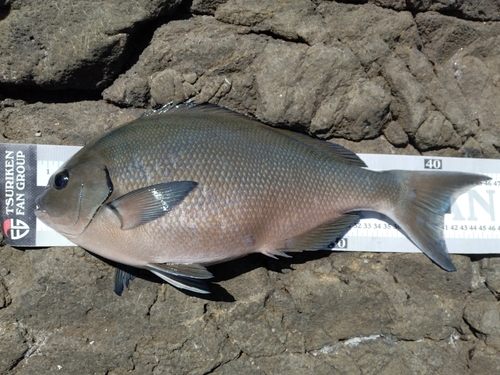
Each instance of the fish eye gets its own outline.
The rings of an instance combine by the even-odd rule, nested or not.
[[[65,188],[66,187],[69,180],[69,175],[67,171],[63,170],[55,175],[53,182],[53,185],[55,189],[60,190]]]

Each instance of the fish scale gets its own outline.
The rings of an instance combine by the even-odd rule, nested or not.
[[[304,135],[268,127],[257,121],[215,106],[205,105],[179,105],[167,110],[153,111],[108,133],[84,147],[53,175],[46,190],[38,200],[37,217],[87,250],[124,265],[147,269],[178,287],[203,293],[209,290],[202,281],[212,275],[203,266],[227,261],[257,252],[272,256],[283,255],[288,252],[325,248],[359,220],[359,210],[372,210],[385,214],[401,226],[410,239],[438,264],[449,271],[454,269],[442,236],[443,215],[457,196],[486,177],[472,174],[439,172],[372,171],[354,154],[340,146],[313,139]],[[126,285],[131,276],[122,270],[116,280]],[[122,293],[120,285],[114,291]]]
[[[202,212],[196,211],[196,215],[209,224],[210,229],[205,237],[198,241],[199,246],[206,246],[212,244],[217,249],[225,247],[228,243],[234,246],[238,245],[239,239],[229,238],[234,235],[240,236],[240,231],[246,231],[245,236],[253,236],[251,227],[262,227],[265,221],[272,217],[275,212],[267,212],[280,197],[283,202],[277,211],[281,211],[283,217],[287,218],[280,227],[290,228],[290,217],[295,211],[293,201],[303,203],[299,196],[289,195],[293,188],[292,184],[288,183],[288,189],[273,189],[266,194],[266,189],[276,181],[288,181],[295,182],[295,178],[291,179],[290,170],[303,169],[303,165],[290,169],[296,162],[293,156],[287,160],[283,157],[280,164],[274,165],[281,158],[271,156],[278,153],[273,149],[269,150],[263,149],[259,143],[255,142],[251,145],[236,137],[227,139],[224,144],[208,145],[202,149],[198,144],[182,141],[171,144],[173,149],[185,148],[181,154],[185,157],[177,157],[174,162],[166,166],[162,166],[164,158],[160,157],[157,162],[159,172],[164,168],[172,169],[175,162],[177,172],[172,175],[172,180],[194,180],[200,183],[199,187],[206,203],[205,187],[219,186],[218,195]],[[165,221],[160,227],[168,228],[168,235],[171,243],[181,243],[174,248],[180,249],[185,240],[183,230],[179,237],[176,224],[182,222],[185,214],[199,209],[196,196],[192,198],[188,196],[170,216],[160,219]],[[244,155],[231,161],[232,171],[224,169],[224,161],[231,157],[224,152],[216,153],[216,147],[231,146],[236,150],[244,146],[248,146]],[[251,168],[242,165],[250,158],[258,157],[266,152],[273,154],[266,158],[274,168],[266,170],[271,167],[265,164]],[[247,201],[234,193],[240,190],[245,190],[247,196],[260,200],[260,205],[254,205],[258,210],[248,216],[250,210],[245,205]],[[177,254],[173,250],[169,257],[171,261],[176,262],[187,261],[184,257],[187,252],[184,250]],[[212,213],[220,211],[221,201],[228,208],[222,212],[224,226],[218,225],[222,219]],[[195,170],[205,173],[191,172],[189,165],[194,158],[201,165]],[[241,182],[250,179],[257,182],[257,186],[251,190]],[[312,190],[311,179],[306,179],[305,190]],[[240,206],[244,207],[245,223],[241,223],[241,217]],[[215,222],[203,218],[204,213],[209,217],[216,218]],[[255,216],[260,216],[260,222],[255,222]],[[206,135],[202,133],[198,139],[204,139]],[[220,238],[215,244],[213,237]],[[231,222],[238,222],[238,225],[230,225]],[[246,223],[250,223],[250,228],[245,228]],[[135,185],[130,185],[130,189],[136,189]],[[165,259],[155,259],[155,261],[165,261]],[[204,261],[195,258],[195,262]],[[233,257],[242,256],[236,253]],[[109,169],[112,177],[113,170]],[[128,180],[124,185],[129,185]],[[288,166],[283,165],[287,161]],[[290,198],[284,201],[284,197]],[[189,254],[192,260],[193,254]],[[222,229],[216,230],[218,226]]]

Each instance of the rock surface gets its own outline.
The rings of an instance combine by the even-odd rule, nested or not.
[[[499,117],[500,83],[500,8],[497,1],[404,1],[400,0],[334,1],[291,0],[286,2],[242,0],[146,1],[100,1],[14,0],[0,2],[0,126],[4,143],[14,142],[81,145],[100,132],[137,117],[145,108],[178,100],[210,101],[255,117],[269,124],[289,127],[337,142],[357,152],[365,152],[499,158],[500,145]],[[147,275],[134,280],[121,298],[112,293],[113,268],[78,247],[22,250],[3,245],[0,249],[0,374],[194,374],[489,374],[500,373],[500,258],[453,256],[458,272],[443,272],[421,254],[308,253],[279,261],[255,255],[210,268],[215,275],[214,294],[206,298],[185,294]]]

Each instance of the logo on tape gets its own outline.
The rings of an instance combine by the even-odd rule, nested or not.
[[[7,218],[3,223],[3,231],[6,237],[12,240],[18,240],[24,237],[29,233],[30,229],[28,225],[24,221],[17,219]]]

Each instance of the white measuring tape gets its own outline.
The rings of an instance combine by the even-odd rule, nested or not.
[[[357,154],[371,169],[378,170],[400,169],[413,170],[438,170],[468,172],[489,175],[492,179],[481,184],[459,197],[453,206],[450,214],[445,215],[445,225],[444,234],[449,252],[464,254],[485,254],[500,253],[500,220],[496,220],[500,213],[500,160],[416,156],[366,154]],[[6,242],[12,246],[27,247],[72,246],[71,242],[36,219],[33,212],[36,198],[47,184],[50,177],[62,164],[82,147],[75,146],[0,144],[0,156],[5,169],[2,185],[3,205],[1,219]],[[335,246],[335,250],[386,252],[421,252],[398,229],[396,225],[377,213],[365,213],[359,223],[348,232]]]

